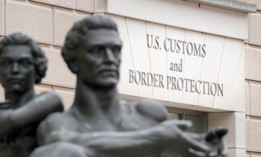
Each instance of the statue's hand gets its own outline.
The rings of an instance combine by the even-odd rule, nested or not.
[[[227,134],[228,130],[225,128],[217,128],[213,130],[212,130],[206,134],[205,139],[205,140],[211,149],[212,154],[213,153],[211,157],[224,157],[228,155],[228,148],[225,142],[223,137]]]
[[[164,148],[163,152],[168,155],[173,156],[179,156],[200,157],[207,157],[208,154],[210,154],[211,150],[209,146],[201,140],[200,142],[198,139],[191,136],[183,131],[192,126],[192,123],[189,121],[173,120],[169,121],[166,121],[161,124],[162,128],[162,132],[161,132],[163,140],[164,140]]]
[[[207,145],[210,151],[206,156],[202,156],[205,157],[226,157],[228,154],[228,149],[225,142],[223,137],[227,134],[228,130],[225,128],[217,128],[213,130],[212,130],[205,134],[198,134],[188,133],[192,138],[198,141],[203,144]],[[189,151],[192,152],[197,153],[197,150],[192,148],[190,148]]]

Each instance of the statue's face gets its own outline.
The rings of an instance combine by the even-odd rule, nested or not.
[[[33,56],[32,56],[30,47],[25,45],[14,45],[10,46],[6,46],[0,54],[0,81],[5,90],[5,92],[17,93],[21,93],[21,94],[33,88],[34,83],[35,79],[35,70],[33,62]]]
[[[122,42],[118,34],[115,30],[109,29],[93,29],[88,32],[86,36],[83,37],[79,51],[76,56],[76,65],[78,69],[77,75],[79,79],[88,85],[100,88],[105,88],[112,87],[116,86],[119,80],[119,70],[121,59],[121,52]]]

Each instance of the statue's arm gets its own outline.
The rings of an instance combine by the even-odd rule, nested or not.
[[[40,145],[44,145],[60,141],[68,142],[76,144],[81,146],[86,149],[90,156],[102,156],[106,154],[106,156],[124,156],[133,157],[160,154],[171,151],[176,150],[180,152],[187,152],[189,147],[192,147],[204,153],[208,152],[208,147],[194,140],[182,132],[180,128],[187,127],[191,124],[186,121],[173,121],[166,123],[162,123],[157,126],[137,131],[123,132],[106,132],[84,133],[82,134],[76,131],[78,129],[72,125],[69,126],[65,124],[71,124],[75,122],[69,120],[64,117],[57,115],[51,115],[48,119],[43,122],[38,129],[38,141]]]
[[[53,93],[49,92],[46,92],[36,97],[27,103],[20,107],[16,109],[1,110],[0,115],[0,136],[4,136],[15,131],[22,129],[27,126],[38,123],[48,116],[50,114],[54,112],[63,111],[63,106],[61,101],[59,97]]]
[[[137,103],[135,107],[135,108],[141,115],[145,115],[150,118],[159,123],[163,122],[163,121],[167,120],[167,112],[166,108],[156,101],[154,100],[148,99],[144,99]]]

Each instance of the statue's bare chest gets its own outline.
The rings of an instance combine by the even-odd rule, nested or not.
[[[151,118],[136,111],[134,107],[130,106],[132,107],[126,107],[121,110],[121,113],[114,113],[116,114],[111,116],[113,117],[105,118],[96,118],[85,120],[77,120],[77,130],[82,133],[86,132],[109,131],[131,131],[145,129],[159,124]]]

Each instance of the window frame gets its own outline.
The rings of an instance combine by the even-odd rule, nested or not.
[[[205,112],[195,111],[184,109],[177,108],[171,107],[166,106],[167,112],[169,113],[173,113],[180,114],[181,116],[181,120],[185,120],[186,115],[201,117],[203,118],[203,122],[204,124],[203,128],[204,132],[207,132],[208,130],[208,123],[207,119],[208,121],[207,113]]]

